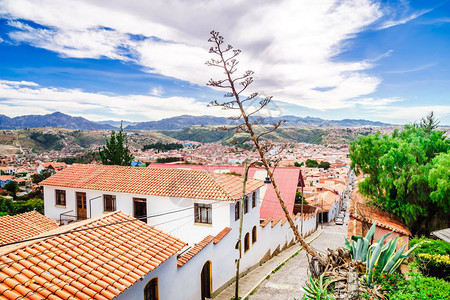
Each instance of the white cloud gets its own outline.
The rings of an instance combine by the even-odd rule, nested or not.
[[[421,16],[433,10],[431,9],[427,9],[429,10],[423,10],[419,12],[413,13],[402,18],[397,20],[390,20],[386,21],[380,25],[377,29],[381,30],[395,26],[404,24]]]
[[[168,97],[164,98],[155,96],[133,95],[121,96],[97,93],[89,93],[76,89],[67,89],[39,87],[35,84],[31,83],[23,84],[23,82],[17,82],[2,80],[0,82],[0,112],[9,116],[14,116],[28,114],[43,114],[58,111],[74,115],[84,115],[88,114],[94,120],[103,120],[107,114],[113,119],[132,119],[136,121],[142,121],[153,120],[185,114],[195,115],[218,114],[218,109],[214,108],[207,108],[206,103],[199,102],[192,98],[188,97]]]
[[[375,61],[389,54],[371,59],[345,62],[336,60],[336,56],[349,48],[349,40],[372,24],[379,22],[385,13],[378,2],[373,0],[323,1],[295,0],[273,1],[269,0],[247,1],[242,0],[222,1],[175,1],[155,0],[151,1],[127,0],[68,1],[36,0],[0,0],[0,14],[12,20],[9,24],[17,29],[9,33],[11,39],[54,51],[66,57],[93,58],[104,57],[138,63],[148,72],[161,74],[204,86],[211,77],[217,79],[224,75],[217,69],[205,67],[204,62],[212,56],[207,51],[210,46],[206,41],[209,31],[213,29],[219,30],[225,36],[226,41],[242,49],[240,71],[251,69],[256,71],[254,84],[249,92],[256,91],[275,96],[280,101],[322,110],[354,106],[356,99],[374,93],[382,80],[367,73]],[[35,28],[14,19],[30,20],[47,28]],[[136,39],[131,35],[143,35],[145,39]]]
[[[398,70],[394,70],[385,72],[385,73],[394,74],[400,74],[414,72],[424,70],[432,67],[436,65],[436,63],[430,63],[428,64],[427,64],[412,68],[408,69]]]
[[[387,105],[389,105],[393,103],[404,101],[404,99],[398,97],[395,97],[391,98],[363,98],[354,100],[354,103],[362,106],[365,108],[371,109],[378,108],[380,107],[384,109]]]
[[[373,116],[387,120],[399,123],[411,123],[417,121],[426,116],[429,112],[433,111],[435,115],[438,120],[449,120],[450,114],[450,105],[428,105],[406,106],[400,106],[390,105],[388,106],[381,106],[373,111]],[[443,124],[448,124],[448,122],[443,121]]]
[[[37,83],[25,81],[14,81],[4,80],[0,80],[0,84],[10,85],[15,86],[40,86]]]
[[[161,96],[163,93],[164,92],[162,87],[155,87],[151,89],[150,94],[154,96]]]

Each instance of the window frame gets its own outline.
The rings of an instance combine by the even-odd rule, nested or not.
[[[194,223],[197,224],[203,224],[212,225],[212,205],[210,204],[196,203],[194,203]],[[202,211],[205,210],[206,212],[206,220],[204,220],[202,216]]]
[[[116,195],[104,194],[103,195],[103,211],[106,212],[113,212],[117,210],[116,203]],[[110,210],[107,204],[107,201],[110,200],[112,201],[112,207]]]
[[[250,236],[249,232],[247,232],[244,238],[244,254],[249,251],[250,247],[250,239],[249,235]]]
[[[66,207],[66,190],[55,189],[55,205],[58,206],[62,206]],[[61,195],[62,197],[64,199],[61,199]]]
[[[257,242],[257,228],[255,225],[252,229],[252,245]]]
[[[146,285],[144,287],[143,292],[144,296],[144,300],[158,300],[159,298],[159,282],[158,277],[153,277],[152,279],[148,281]],[[150,282],[155,281],[154,288],[155,286],[155,293],[154,293],[156,298],[155,299],[151,299],[149,295],[145,292],[147,292],[147,287],[152,283]]]
[[[252,193],[252,208],[255,208],[256,206],[256,191]]]
[[[235,205],[235,221],[238,221],[240,218],[240,201],[237,201]]]
[[[248,196],[245,196],[244,199],[244,214],[247,214],[249,210],[248,208],[249,204],[248,206],[249,199]]]

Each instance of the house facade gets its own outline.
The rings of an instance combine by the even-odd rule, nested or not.
[[[198,242],[208,235],[215,235],[226,227],[234,228],[239,225],[240,198],[242,197],[242,177],[222,174],[212,174],[198,170],[183,170],[159,169],[90,165],[74,165],[65,170],[59,172],[41,183],[44,189],[44,207],[46,216],[59,221],[63,224],[76,219],[81,220],[102,215],[114,211],[121,211],[133,217],[138,218],[175,236],[181,237],[190,244]],[[244,212],[244,226],[251,227],[259,224],[260,194],[260,189],[263,185],[262,181],[250,178],[247,183],[247,195]]]
[[[151,227],[180,241],[183,246],[150,271],[140,274],[138,280],[115,296],[118,299],[185,299],[190,300],[207,299],[217,294],[233,281],[236,273],[235,261],[241,256],[240,271],[244,272],[268,259],[294,242],[294,235],[286,218],[278,217],[261,219],[260,214],[261,206],[263,181],[255,179],[247,180],[246,197],[241,203],[243,176],[211,173],[201,170],[163,169],[89,165],[74,165],[55,174],[41,183],[44,188],[44,202],[46,216],[56,220],[62,220],[71,214],[86,216],[87,220],[61,227],[87,222],[92,219],[101,220],[113,214],[125,215],[142,219],[132,222],[146,228]],[[291,215],[295,226],[303,229],[303,234],[307,235],[315,231],[317,224],[315,213]],[[244,203],[241,254],[238,249],[239,226],[242,206]],[[156,249],[148,248],[148,253],[159,251],[161,247],[155,245]]]

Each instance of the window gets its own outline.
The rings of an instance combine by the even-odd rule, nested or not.
[[[255,225],[252,230],[252,244],[254,244],[257,240],[257,228]]]
[[[256,192],[253,192],[252,197],[252,208],[255,208],[256,206]]]
[[[103,195],[104,201],[104,211],[107,212],[112,212],[116,210],[116,196],[114,195]]]
[[[66,191],[64,190],[55,190],[56,194],[55,203],[56,205],[65,206],[66,206]]]
[[[212,205],[204,204],[196,204],[198,203],[194,204],[195,218],[195,223],[213,224],[212,223]]]
[[[235,221],[239,220],[240,216],[240,201],[237,201],[235,205]]]
[[[144,300],[158,300],[158,277],[154,278],[148,282],[144,289]]]
[[[248,251],[250,247],[249,237],[249,233],[246,233],[244,240],[244,253]]]
[[[244,214],[248,213],[248,196],[245,196],[244,201]]]

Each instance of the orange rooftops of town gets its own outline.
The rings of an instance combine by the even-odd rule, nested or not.
[[[43,233],[54,229],[58,227],[57,222],[43,215],[36,211],[32,211],[12,216],[7,215],[7,216],[0,217],[0,245],[20,241]]]
[[[85,189],[158,196],[188,198],[210,200],[232,201],[240,199],[242,195],[243,177],[231,175],[211,173],[201,170],[191,170],[163,168],[149,168],[103,165],[92,165],[74,164],[41,182],[41,185]],[[246,190],[248,194],[263,186],[263,181],[256,179],[248,179]]]
[[[95,218],[64,226],[48,232],[40,239],[6,247],[0,249],[0,299],[112,299],[128,288],[179,251],[187,244],[141,221],[135,219],[119,211]]]

